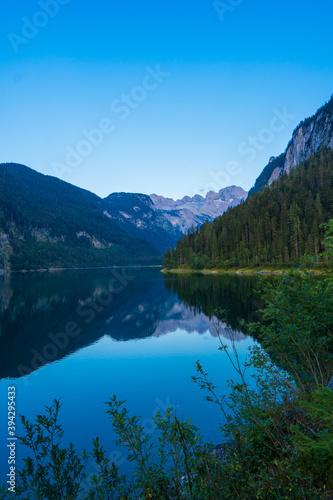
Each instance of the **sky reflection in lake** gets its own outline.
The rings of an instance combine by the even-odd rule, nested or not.
[[[4,379],[0,382],[0,399],[5,406],[8,385],[16,385],[18,412],[30,418],[39,413],[57,397],[62,401],[61,419],[65,432],[65,442],[73,441],[80,450],[91,447],[92,439],[98,435],[110,454],[115,452],[114,437],[104,403],[115,394],[126,401],[130,411],[141,416],[146,431],[154,436],[152,420],[157,411],[165,412],[168,407],[175,407],[178,417],[190,418],[207,438],[217,444],[220,439],[217,427],[222,417],[216,406],[203,401],[204,395],[190,379],[195,373],[194,363],[199,359],[222,395],[227,389],[226,382],[234,375],[227,359],[218,349],[220,345],[216,330],[213,309],[215,304],[228,305],[231,322],[251,314],[251,287],[255,283],[237,282],[221,277],[187,277],[185,284],[183,279],[165,279],[158,270],[148,271],[132,282],[123,295],[99,313],[91,324],[81,325],[83,331],[68,348],[59,351],[55,359],[24,377]],[[57,275],[55,280],[35,275],[13,278],[10,285],[2,286],[2,332],[0,343],[7,350],[0,353],[2,375],[15,374],[20,363],[29,366],[32,348],[42,353],[48,332],[61,331],[61,323],[77,318],[76,310],[79,299],[89,301],[104,290],[107,277],[92,271],[83,273],[79,271],[79,279],[76,273]],[[240,357],[244,359],[253,340],[235,328],[234,332]],[[6,451],[3,445],[0,450],[1,472],[6,470]],[[223,342],[228,343],[228,332],[222,328]],[[6,422],[1,422],[1,434],[6,435]],[[123,455],[116,456],[120,464],[124,461]],[[237,304],[232,312],[229,307],[232,303]],[[19,457],[23,458],[23,451],[19,450]],[[215,295],[213,300],[208,297],[210,293]]]

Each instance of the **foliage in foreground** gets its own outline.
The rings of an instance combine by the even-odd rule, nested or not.
[[[169,409],[165,416],[156,415],[155,422],[159,437],[155,443],[144,431],[139,418],[130,416],[123,403],[114,396],[107,404],[107,410],[118,437],[117,445],[127,448],[128,459],[135,463],[135,473],[130,481],[120,474],[117,466],[108,459],[97,438],[92,453],[78,453],[72,444],[66,448],[61,447],[62,428],[58,423],[60,404],[57,400],[34,424],[22,418],[26,434],[20,441],[33,452],[33,457],[26,460],[15,495],[3,491],[0,498],[67,500],[72,499],[124,500],[129,499],[181,500],[254,499],[333,499],[333,392],[328,386],[333,372],[333,276],[319,279],[305,269],[284,274],[272,284],[263,281],[265,303],[263,324],[248,326],[261,335],[264,349],[253,346],[245,365],[241,365],[234,342],[229,346],[222,343],[220,348],[229,359],[235,369],[235,379],[230,382],[231,392],[229,397],[220,396],[200,363],[196,364],[197,374],[193,379],[207,394],[206,399],[218,405],[224,417],[221,431],[225,452],[220,460],[215,459],[210,445],[206,444],[190,421],[180,421]],[[95,460],[97,473],[87,478],[85,471],[89,457]],[[326,242],[328,254],[332,254],[333,222],[327,230]]]

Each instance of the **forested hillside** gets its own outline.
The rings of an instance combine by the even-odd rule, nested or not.
[[[229,210],[212,223],[206,223],[199,229],[193,229],[179,241],[176,248],[167,251],[164,258],[164,265],[168,268],[183,267],[200,268],[267,265],[276,266],[293,264],[306,254],[317,257],[323,249],[322,245],[324,229],[319,226],[333,217],[333,150],[324,149],[310,157],[307,161],[275,181],[271,187],[253,195],[238,206]]]
[[[16,164],[0,164],[0,267],[9,270],[34,269],[56,267],[92,267],[142,263],[160,263],[160,252],[150,244],[140,239],[131,237],[114,222],[104,215],[103,200],[90,192],[76,187],[53,177],[43,175],[25,166]]]

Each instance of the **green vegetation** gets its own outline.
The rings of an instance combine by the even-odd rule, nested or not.
[[[19,441],[32,452],[20,473],[15,493],[7,493],[5,486],[0,491],[0,498],[14,498],[40,500],[99,499],[135,500],[152,499],[156,500],[185,499],[193,500],[246,499],[331,499],[333,494],[333,392],[330,387],[333,371],[333,273],[319,279],[305,268],[287,272],[273,280],[262,278],[262,294],[265,304],[261,322],[247,324],[248,330],[260,336],[262,347],[252,346],[245,366],[241,364],[233,341],[230,346],[224,344],[222,338],[220,350],[228,357],[235,371],[235,379],[230,381],[231,392],[228,398],[219,395],[200,362],[196,363],[197,375],[192,379],[206,394],[206,400],[218,405],[224,418],[221,427],[221,439],[224,443],[222,456],[218,459],[212,454],[213,446],[204,442],[190,421],[181,421],[170,410],[154,419],[159,438],[156,443],[144,432],[140,418],[130,416],[124,402],[114,396],[107,404],[107,411],[118,438],[116,444],[127,449],[129,461],[135,463],[135,475],[129,480],[120,474],[117,466],[107,458],[106,452],[95,438],[92,453],[78,453],[72,444],[66,448],[61,446],[62,429],[58,421],[60,405],[58,400],[32,423],[21,416],[26,435]],[[327,258],[333,257],[333,219],[326,226],[325,244]],[[94,459],[98,472],[86,478],[85,470],[89,457]],[[216,313],[222,324],[225,320],[224,310]]]
[[[99,197],[90,192],[71,185],[58,179],[40,174],[22,165],[12,164],[0,164],[0,267],[16,270],[29,269],[75,267],[98,267],[128,264],[159,264],[161,260],[159,251],[147,242],[130,236],[104,215],[105,206]]]
[[[164,258],[164,266],[168,269],[185,267],[195,269],[269,266],[278,268],[295,266],[304,255],[315,256],[316,262],[323,249],[324,228],[322,224],[327,222],[333,215],[333,151],[329,149],[320,151],[303,164],[275,182],[268,188],[250,197],[240,205],[230,209],[212,223],[207,222],[200,228],[193,229],[179,241],[175,248],[166,252]]]
[[[127,448],[129,461],[135,462],[135,473],[130,481],[121,475],[116,465],[110,461],[96,438],[92,453],[78,453],[72,444],[66,448],[61,447],[62,429],[58,422],[60,404],[58,400],[32,423],[22,417],[25,433],[20,442],[34,453],[26,460],[14,494],[3,489],[0,498],[67,500],[72,499],[152,499],[156,500],[185,499],[197,500],[240,499],[331,499],[333,494],[333,391],[328,387],[333,371],[333,274],[319,279],[304,268],[288,272],[272,280],[262,278],[264,305],[262,322],[248,325],[249,330],[259,335],[263,347],[252,346],[246,365],[241,365],[234,342],[231,349],[221,341],[220,349],[229,359],[235,369],[235,379],[230,381],[231,391],[229,398],[218,395],[217,389],[209,380],[200,362],[196,363],[197,375],[192,378],[207,394],[205,399],[218,405],[224,417],[221,426],[221,438],[224,442],[222,457],[218,460],[212,453],[213,446],[204,442],[190,421],[180,421],[169,409],[164,416],[158,414],[154,420],[159,436],[156,443],[145,433],[139,418],[130,416],[123,403],[114,396],[107,404],[107,410],[118,437],[116,444]],[[328,226],[325,239],[327,258],[333,256],[333,220]],[[94,459],[97,469],[95,474],[87,478],[84,471],[89,457]],[[217,314],[221,321],[225,322],[224,311]]]

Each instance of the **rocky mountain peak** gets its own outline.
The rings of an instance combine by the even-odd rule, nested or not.
[[[256,180],[254,187],[250,190],[249,195],[259,191],[266,186],[270,186],[277,179],[285,173],[289,174],[291,169],[296,167],[318,151],[325,148],[333,149],[333,94],[331,99],[312,116],[301,122],[294,131],[291,139],[284,153],[277,157],[270,157],[269,162],[260,175]]]
[[[238,205],[241,201],[246,199],[248,193],[240,187],[235,186],[231,186],[222,189],[217,192],[211,191],[207,193],[205,197],[197,194],[192,197],[186,195],[181,199],[175,200],[154,194],[150,196],[157,209],[170,221],[172,225],[184,233],[193,226],[202,225],[207,219],[210,221],[223,214],[229,207]]]
[[[317,113],[312,117],[301,122],[294,132],[291,140],[287,148],[285,162],[283,172],[289,173],[291,168],[295,168],[302,162],[306,160],[320,149],[327,148],[333,149],[333,95],[330,101],[317,111]]]

